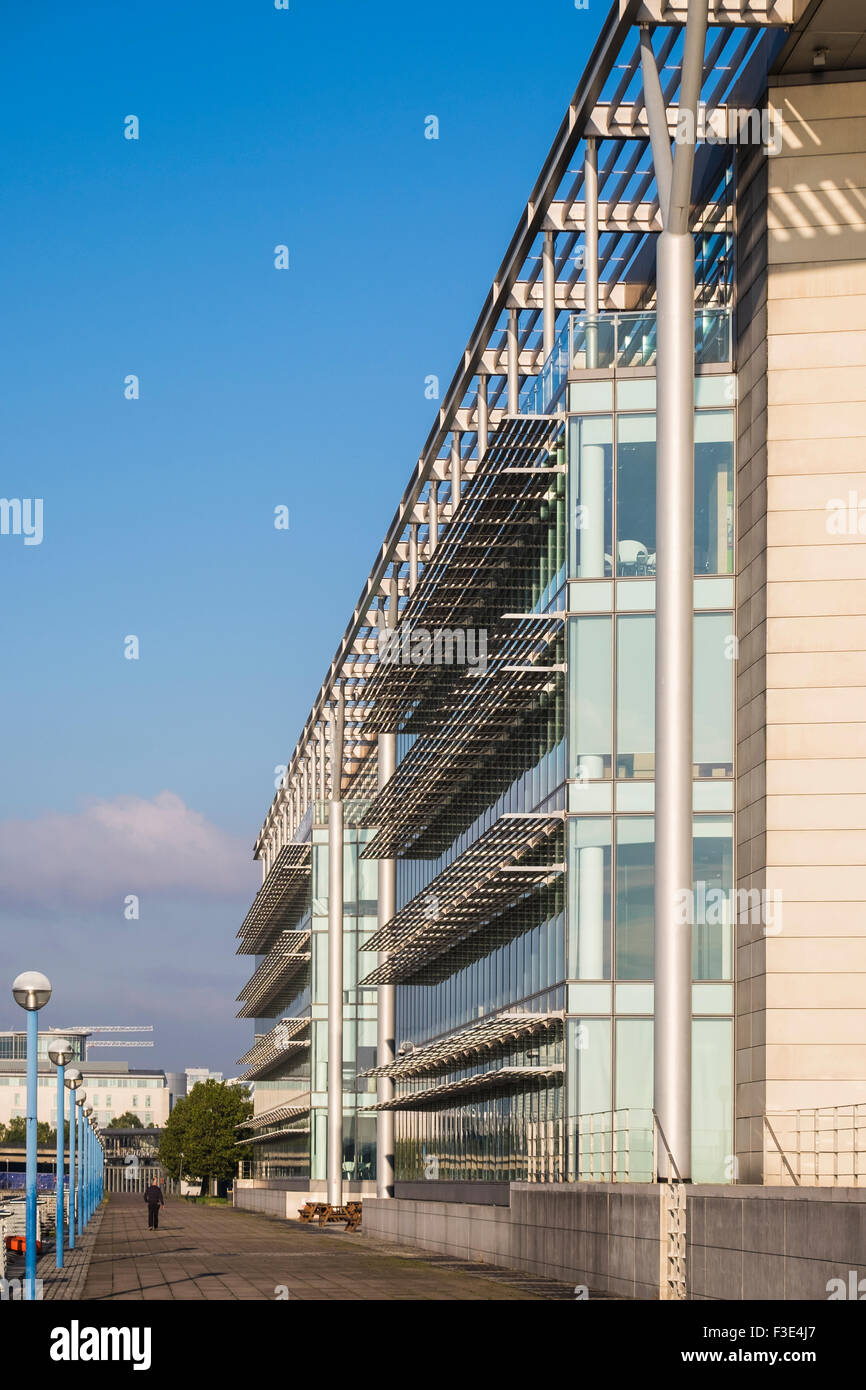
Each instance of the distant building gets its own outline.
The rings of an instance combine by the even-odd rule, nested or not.
[[[74,1045],[73,1064],[82,1072],[87,1098],[99,1126],[105,1129],[115,1116],[133,1112],[145,1128],[162,1128],[169,1115],[169,1090],[165,1071],[155,1068],[131,1068],[127,1062],[101,1061],[91,1063],[87,1057],[87,1032],[82,1030],[40,1032],[38,1036],[38,1086],[37,1119],[57,1127],[57,1096],[56,1069],[48,1057],[49,1044],[58,1036],[68,1036]],[[17,1030],[0,1032],[0,1124],[8,1125],[11,1119],[26,1115],[25,1033]]]
[[[186,1077],[186,1093],[188,1094],[197,1083],[212,1080],[219,1082],[223,1081],[223,1073],[209,1070],[206,1068],[187,1068],[185,1073]]]
[[[167,1071],[165,1075],[169,1091],[169,1111],[173,1110],[177,1100],[187,1095],[187,1076],[185,1071]]]

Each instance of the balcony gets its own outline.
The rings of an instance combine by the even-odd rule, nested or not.
[[[617,371],[643,369],[649,374],[655,367],[657,348],[657,316],[655,310],[603,313],[591,317],[584,313],[570,315],[540,373],[525,384],[520,397],[521,413],[547,414],[560,404],[570,372],[586,370]],[[697,368],[731,365],[731,310],[727,308],[699,309],[695,315],[695,362]]]

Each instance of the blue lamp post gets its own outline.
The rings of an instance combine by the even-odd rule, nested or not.
[[[76,1125],[75,1092],[82,1086],[83,1080],[81,1072],[76,1068],[67,1068],[65,1078],[65,1087],[70,1091],[69,1138],[70,1155],[69,1160],[69,1203],[68,1224],[69,1248],[74,1250],[75,1238],[76,1150]]]
[[[12,991],[15,1001],[27,1011],[26,1106],[25,1269],[25,1300],[31,1301],[36,1299],[37,1166],[38,1047],[38,1012],[48,1001],[51,995],[51,985],[46,976],[38,971],[27,971],[18,975],[13,983]]]
[[[94,1108],[90,1105],[85,1105],[84,1109],[85,1125],[85,1151],[86,1155],[85,1174],[84,1208],[86,1225],[89,1221],[92,1213],[92,1179],[93,1157],[93,1122],[91,1118]]]
[[[65,1069],[73,1055],[73,1043],[68,1039],[63,1037],[52,1040],[47,1054],[57,1068],[57,1154],[56,1169],[57,1173],[56,1186],[56,1269],[63,1269],[64,1245],[64,1179],[65,1157],[64,1115],[65,1087]]]
[[[85,1224],[84,1207],[84,1171],[86,1160],[84,1144],[84,1107],[86,1099],[86,1091],[82,1088],[76,1097],[79,1154],[78,1163],[78,1179],[77,1183],[78,1201],[78,1235],[82,1236]]]

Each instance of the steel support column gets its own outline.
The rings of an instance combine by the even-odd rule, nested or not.
[[[664,228],[657,241],[657,415],[655,709],[655,889],[654,1109],[662,1132],[658,1165],[660,1178],[691,1178],[691,1025],[692,951],[691,914],[682,910],[691,897],[693,881],[693,765],[694,381],[694,242],[688,230],[693,178],[697,106],[702,80],[707,24],[707,0],[689,0],[680,85],[680,112],[691,111],[691,130],[678,140],[673,158],[656,62],[647,30],[641,33],[644,92]]]
[[[460,431],[454,430],[451,437],[450,476],[451,492],[451,517],[455,514],[460,502],[462,482],[462,435]]]
[[[682,909],[685,894],[691,893],[693,873],[692,757],[694,453],[694,247],[691,237],[662,232],[658,238],[657,263],[658,287],[656,573],[655,763],[656,770],[655,851],[655,1109],[681,1178],[690,1176],[691,1112],[691,1000],[692,966],[691,931]],[[670,1177],[664,1143],[660,1151],[662,1175]]]
[[[329,806],[328,835],[329,864],[328,929],[328,1117],[327,1140],[327,1201],[334,1206],[342,1206],[343,1120],[343,852],[344,840],[343,829],[342,776],[344,721],[344,699],[340,689],[332,719],[332,796]]]
[[[439,511],[438,484],[437,479],[431,479],[429,487],[428,506],[428,559],[434,555],[438,542]]]
[[[414,593],[418,582],[418,523],[413,522],[410,526],[409,537],[409,594]]]
[[[377,1197],[393,1198],[395,1173],[394,1152],[394,1112],[381,1110],[377,1115]],[[377,997],[377,1066],[387,1066],[395,1059],[395,985],[379,986]],[[396,910],[396,860],[391,858],[378,860],[378,899],[377,924],[380,929],[391,920]],[[378,787],[381,792],[393,776],[396,764],[396,734],[380,733],[378,737]],[[393,1099],[394,1082],[388,1077],[377,1080],[377,1103]],[[378,960],[381,965],[387,958],[386,953],[380,953]]]
[[[513,416],[519,414],[519,335],[518,329],[519,321],[518,310],[513,308],[509,310],[507,333],[507,406],[508,414]]]
[[[597,319],[599,308],[598,214],[598,164],[596,140],[592,137],[586,140],[584,163],[584,187],[585,229],[584,242],[585,262],[584,266],[586,319],[586,364],[589,369],[598,366],[598,334]]]
[[[544,234],[542,254],[542,277],[543,307],[542,315],[543,357],[546,362],[554,348],[556,315],[555,298],[556,281],[555,260],[555,233],[551,230],[546,230]]]
[[[488,392],[489,378],[485,375],[479,375],[477,389],[477,458],[480,463],[488,447],[489,423]]]

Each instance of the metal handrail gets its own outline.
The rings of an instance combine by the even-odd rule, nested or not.
[[[866,1186],[866,1103],[858,1102],[847,1105],[768,1111],[763,1117],[765,1134],[769,1135],[781,1161],[778,1172],[773,1171],[770,1161],[774,1156],[773,1149],[764,1149],[765,1182],[785,1183],[785,1171],[792,1184],[799,1186]]]

